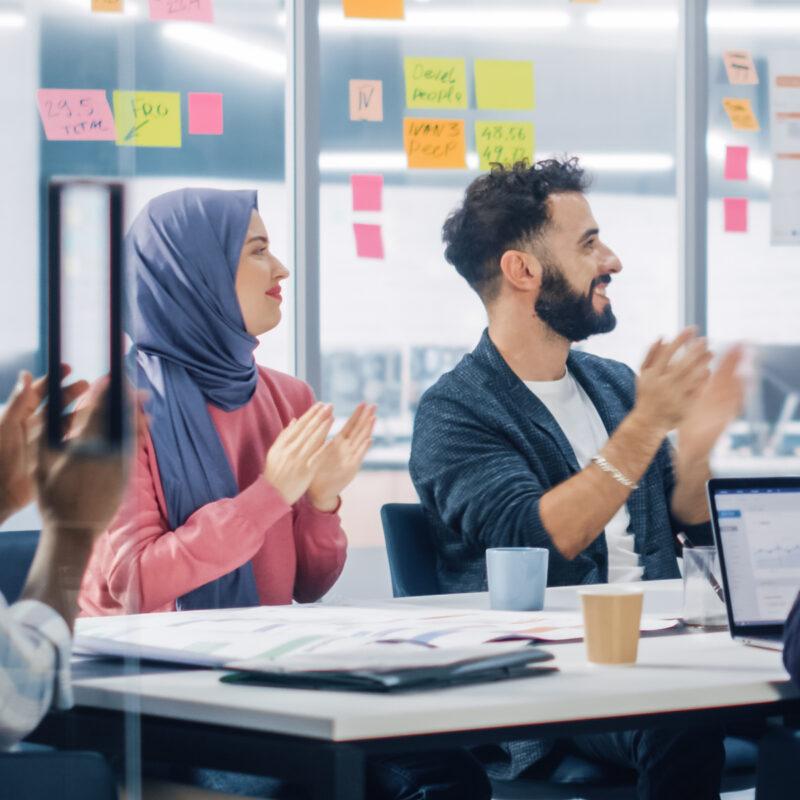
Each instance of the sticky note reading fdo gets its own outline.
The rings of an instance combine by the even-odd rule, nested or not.
[[[479,122],[475,122],[476,145],[480,160],[480,170],[489,170],[494,162],[509,166],[521,161],[533,162],[534,142],[534,128],[532,123],[522,122]]]
[[[466,168],[466,146],[463,120],[447,119],[429,119],[407,118],[404,121],[404,146],[407,156],[409,168],[429,168],[433,169]]]
[[[92,0],[91,7],[92,12],[105,12],[120,13],[124,12],[124,0]]]
[[[760,131],[760,126],[753,110],[749,99],[737,98],[723,98],[723,106],[735,130],[750,131]]]
[[[759,83],[758,74],[750,51],[725,51],[723,55],[724,62],[729,82],[735,85],[750,85]]]
[[[180,94],[176,92],[129,91],[115,90],[113,94],[114,113],[117,130],[117,144],[123,146],[160,147],[181,147],[182,139]]]
[[[382,80],[364,80],[353,79],[349,80],[350,121],[373,121],[378,122],[383,120],[382,89]]]
[[[404,19],[404,0],[343,0],[344,17],[355,18],[386,19]]]
[[[354,211],[382,211],[382,199],[383,179],[383,175],[351,175],[352,205]]]
[[[514,109],[525,110],[534,108],[534,67],[532,61],[483,60],[475,59],[475,81],[477,108],[482,109]]]
[[[218,93],[188,93],[189,135],[223,135],[223,95]]]
[[[411,108],[467,108],[466,72],[464,59],[413,57],[405,57],[404,64],[406,95],[406,107]]]
[[[40,116],[44,127],[45,135],[48,140],[67,141],[84,141],[115,140],[116,134],[114,119],[105,92],[101,90],[39,89],[37,96]]]
[[[150,14],[150,20],[177,20],[212,23],[214,21],[213,0],[149,0]]]
[[[382,237],[382,233],[380,225],[370,224],[354,223],[353,227],[356,245],[356,257],[363,258],[384,259],[384,250]]]
[[[746,232],[748,228],[748,200],[745,198],[724,198],[724,228],[725,232]]]
[[[748,176],[748,160],[749,148],[744,146],[727,146],[726,153],[724,176],[725,180],[746,180]]]

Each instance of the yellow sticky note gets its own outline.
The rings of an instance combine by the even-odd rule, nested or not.
[[[180,93],[174,92],[131,91],[114,90],[113,95],[114,112],[117,134],[116,144],[124,146],[159,147],[182,147],[181,108]]]
[[[466,109],[468,105],[466,83],[466,71],[464,59],[417,57],[405,57],[404,64],[406,95],[406,107],[411,108],[451,108]]]
[[[475,80],[477,107],[481,109],[511,109],[528,110],[534,108],[534,64],[529,61],[491,60],[475,59]]]
[[[124,11],[124,0],[92,0],[91,7],[92,12],[118,12],[120,13]]]
[[[404,0],[343,0],[343,6],[344,16],[354,18],[389,19],[404,19]]]
[[[480,157],[480,170],[489,170],[494,162],[509,166],[525,159],[529,164],[533,163],[534,143],[534,127],[532,123],[512,121],[504,122],[487,121],[483,122],[479,121],[475,123],[476,148]]]
[[[739,98],[723,98],[723,106],[732,124],[734,130],[751,131],[760,131],[760,126],[753,110],[749,99]]]
[[[434,119],[404,118],[404,145],[408,160],[408,168],[448,169],[466,168],[466,149],[464,121],[452,119]]]

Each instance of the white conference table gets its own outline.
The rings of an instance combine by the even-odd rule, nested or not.
[[[223,672],[150,665],[132,669],[99,661],[76,663],[74,685],[76,705],[70,730],[83,746],[96,746],[122,735],[119,721],[140,714],[142,758],[165,757],[180,760],[185,750],[206,767],[275,773],[277,764],[287,777],[296,777],[298,764],[320,798],[362,798],[361,776],[365,754],[449,747],[521,738],[674,723],[677,716],[683,724],[753,715],[770,716],[799,708],[800,693],[790,682],[778,652],[748,647],[732,641],[727,632],[685,632],[646,636],[641,640],[637,664],[629,667],[597,667],[586,662],[583,643],[549,644],[559,671],[541,676],[413,693],[385,695],[224,684],[219,680]],[[645,613],[679,616],[682,590],[680,581],[645,582]],[[388,602],[459,608],[488,608],[486,593],[400,599]],[[576,589],[566,587],[547,590],[545,609],[576,609]],[[308,763],[315,763],[314,775],[308,776]]]

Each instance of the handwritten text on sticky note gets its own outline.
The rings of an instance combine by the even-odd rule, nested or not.
[[[750,131],[760,131],[759,123],[753,110],[749,99],[739,98],[723,98],[723,106],[735,130]]]
[[[161,147],[181,147],[182,142],[180,93],[174,92],[127,91],[115,90],[113,94],[114,112],[117,130],[117,144],[124,146]]]
[[[47,140],[84,141],[115,140],[116,134],[113,116],[105,92],[100,90],[48,89],[40,89],[37,94],[40,115]]]
[[[408,168],[466,168],[466,146],[463,120],[447,119],[428,119],[406,118],[404,122],[404,145],[408,160]]]
[[[745,198],[724,198],[724,230],[727,232],[746,232],[748,227],[748,200]]]
[[[383,120],[382,87],[382,80],[366,80],[350,79],[349,84],[349,95],[350,121],[373,121],[378,122]]]
[[[150,12],[150,20],[180,20],[210,23],[214,21],[213,0],[149,0]]]
[[[404,19],[404,0],[343,0],[343,6],[344,16],[354,18],[389,19]]]
[[[475,82],[477,107],[481,109],[512,109],[525,110],[534,108],[534,69],[532,61],[487,60],[475,59]]]
[[[223,95],[219,93],[190,93],[188,95],[189,135],[222,135],[224,130],[223,113]]]
[[[352,205],[354,211],[378,211],[382,210],[382,201],[383,179],[383,175],[351,175]]]
[[[731,84],[745,85],[758,84],[759,82],[757,71],[750,51],[724,51],[723,58],[728,78]]]
[[[727,180],[747,180],[748,176],[748,160],[749,148],[745,146],[727,146],[726,151],[724,178]]]
[[[525,160],[532,164],[534,148],[534,129],[532,123],[522,122],[479,122],[475,122],[476,145],[480,160],[480,170],[487,170],[491,168],[491,164],[498,163],[509,166],[517,162]]]
[[[124,11],[124,0],[92,0],[91,7],[92,12],[109,12],[120,13]]]
[[[365,258],[384,259],[384,251],[381,227],[375,224],[368,224],[354,223],[353,227],[356,245],[356,253],[359,258]]]
[[[464,59],[412,57],[405,57],[404,63],[406,94],[406,104],[408,108],[467,108],[466,72]]]

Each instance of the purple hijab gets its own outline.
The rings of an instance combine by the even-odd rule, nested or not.
[[[210,189],[185,189],[164,194],[150,201],[133,224],[125,240],[127,272],[135,282],[129,328],[135,344],[137,383],[149,393],[147,410],[171,528],[178,528],[199,508],[218,499],[236,496],[240,490],[206,406],[207,402],[227,411],[245,405],[254,394],[258,380],[253,351],[258,341],[246,331],[235,289],[235,274],[252,212],[258,205],[255,191],[225,191]],[[251,563],[247,562],[229,573],[178,598],[177,609],[197,609],[259,605],[259,600]]]

